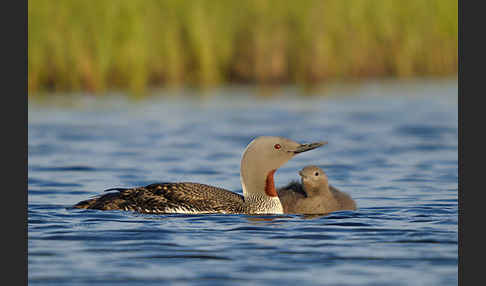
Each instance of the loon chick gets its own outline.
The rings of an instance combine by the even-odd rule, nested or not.
[[[261,136],[253,140],[246,148],[242,156],[240,170],[240,177],[243,193],[243,197],[239,194],[220,188],[208,185],[188,182],[172,183],[155,183],[144,187],[128,188],[113,188],[105,191],[118,191],[114,193],[109,193],[77,203],[73,208],[108,210],[119,210],[134,211],[144,213],[189,213],[193,214],[210,213],[243,214],[283,214],[283,208],[276,191],[273,177],[276,170],[297,154],[317,148],[328,142],[318,142],[307,144],[301,144],[283,137]]]
[[[316,166],[306,166],[298,173],[301,177],[301,184],[296,182],[292,182],[288,185],[279,189],[278,194],[282,204],[285,213],[292,214],[324,214],[341,210],[356,210],[356,205],[353,199],[347,194],[336,189],[328,184],[328,179],[323,170]]]

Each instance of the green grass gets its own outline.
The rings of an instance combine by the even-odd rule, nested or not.
[[[39,91],[103,91],[111,89],[127,89],[137,94],[152,86],[170,86],[191,85],[203,87],[231,83],[250,83],[267,84],[284,83],[310,85],[338,79],[385,76],[391,77],[433,76],[456,75],[458,67],[458,22],[457,1],[445,0],[299,0],[275,0],[271,1],[253,0],[232,1],[224,0],[169,0],[165,1],[101,0],[94,1],[78,0],[63,1],[31,0],[28,4],[28,82],[29,94]]]

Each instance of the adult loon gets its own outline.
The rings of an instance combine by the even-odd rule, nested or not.
[[[108,210],[119,210],[134,211],[142,213],[177,213],[194,214],[213,213],[236,214],[283,214],[284,210],[278,196],[274,181],[274,174],[276,170],[296,155],[324,145],[328,142],[318,142],[307,144],[302,144],[286,138],[270,136],[263,136],[253,139],[246,148],[242,156],[240,168],[240,177],[243,193],[243,197],[239,194],[217,187],[204,184],[187,182],[167,183],[155,183],[143,187],[127,188],[113,188],[105,191],[115,191],[90,199],[82,201],[73,206],[74,208]]]

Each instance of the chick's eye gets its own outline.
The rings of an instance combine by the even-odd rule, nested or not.
[[[280,150],[281,146],[280,144],[276,144],[275,143],[274,148],[278,150],[279,148]]]
[[[318,176],[320,174],[317,172],[315,172],[315,176]]]

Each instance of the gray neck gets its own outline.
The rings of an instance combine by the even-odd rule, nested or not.
[[[266,174],[262,175],[255,171],[251,172],[250,170],[244,170],[242,167],[240,178],[242,186],[243,192],[244,197],[247,198],[253,196],[266,196],[265,191],[266,178]]]
[[[240,176],[245,202],[245,206],[248,213],[262,213],[283,214],[283,208],[278,197],[270,197],[265,193],[265,189],[267,172],[257,168],[249,170],[243,162],[242,163]]]
[[[258,152],[256,152],[254,142],[253,142],[248,145],[243,154],[240,167],[240,178],[246,207],[248,213],[264,213],[283,214],[283,208],[278,197],[274,197],[268,196],[265,192],[265,188],[267,176],[271,170],[272,164],[267,160]]]
[[[246,198],[252,195],[254,196],[259,195],[265,195],[265,188],[266,178],[268,171],[264,167],[264,162],[259,162],[260,158],[256,157],[248,149],[252,147],[250,144],[245,151],[241,160],[240,171],[240,178],[242,186],[243,192],[244,197]]]

